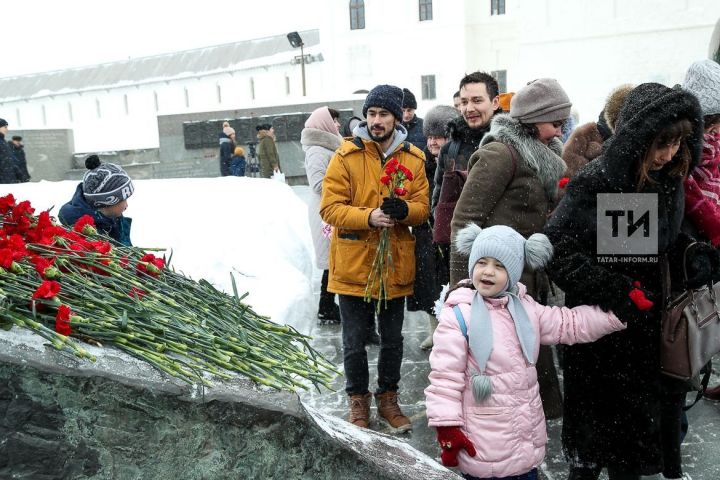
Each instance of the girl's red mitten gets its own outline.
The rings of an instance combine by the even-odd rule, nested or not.
[[[448,427],[437,427],[437,438],[441,448],[441,461],[444,466],[453,467],[458,465],[457,456],[461,449],[465,449],[467,454],[474,457],[477,454],[475,448],[471,441],[463,434],[459,427],[455,426]]]
[[[637,308],[637,309],[641,311],[645,311],[650,310],[655,303],[648,299],[639,281],[635,281],[633,284],[634,288],[630,291],[628,295]]]

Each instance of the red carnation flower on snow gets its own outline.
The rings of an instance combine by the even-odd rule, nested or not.
[[[152,254],[145,254],[140,260],[137,265],[137,269],[141,272],[147,274],[151,276],[156,277],[160,274],[165,265],[163,259],[159,258]]]
[[[75,223],[73,229],[74,231],[82,233],[86,235],[93,235],[97,234],[93,217],[90,215],[82,215]]]
[[[32,299],[39,299],[37,298],[49,299],[55,297],[59,293],[61,288],[60,284],[56,281],[52,280],[44,280],[41,284],[32,295]]]
[[[0,197],[0,214],[5,214],[9,212],[15,205],[16,200],[12,194],[5,195],[7,196]]]
[[[62,335],[68,336],[72,333],[70,324],[71,308],[63,304],[58,309],[56,317],[56,321],[55,328],[56,332]]]
[[[566,186],[569,182],[569,177],[563,177],[559,180],[558,185],[558,187],[561,188],[561,189],[566,187]]]
[[[109,242],[105,241],[97,240],[99,241],[94,241],[90,242],[90,244],[96,252],[97,252],[104,255],[108,254],[112,250],[112,246]]]
[[[142,300],[146,294],[146,291],[143,290],[136,287],[132,287],[131,291],[129,293],[130,297],[135,298],[139,299],[137,300]]]

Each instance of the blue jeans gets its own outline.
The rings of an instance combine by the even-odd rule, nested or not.
[[[364,298],[345,295],[339,295],[339,302],[342,330],[343,353],[346,382],[346,391],[348,395],[364,394],[368,392],[369,376],[366,343],[366,337],[375,318],[375,302],[365,302]],[[378,387],[375,393],[381,394],[387,391],[397,391],[403,355],[403,339],[402,332],[405,298],[401,297],[383,303],[378,318],[378,331],[380,339],[380,350],[378,358]]]
[[[537,468],[535,468],[530,471],[524,474],[510,476],[504,477],[499,477],[481,478],[472,476],[467,474],[463,474],[463,477],[467,480],[537,480],[538,478]]]

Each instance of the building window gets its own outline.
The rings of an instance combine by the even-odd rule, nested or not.
[[[350,14],[350,30],[360,29],[364,29],[365,27],[364,0],[350,0],[349,8]]]
[[[286,95],[290,95],[290,80],[289,76],[286,75],[285,78],[285,83]]]
[[[251,76],[249,84],[250,86],[250,95],[252,100],[255,100],[255,87],[254,80]]]
[[[155,110],[157,113],[159,110],[159,101],[158,94],[155,90],[153,93],[154,100],[154,104]]]
[[[42,105],[41,108],[42,117],[42,121],[44,126],[47,126],[47,118],[46,109],[45,105]]]
[[[190,107],[190,103],[189,92],[187,88],[184,88],[184,95],[186,108],[188,108]]]
[[[100,99],[98,98],[96,98],[96,110],[97,118],[101,118],[101,108]]]
[[[129,106],[128,95],[126,94],[125,93],[123,97],[125,113],[127,115],[129,115]]]
[[[505,0],[491,0],[491,15],[504,15],[505,13]]]
[[[72,122],[74,121],[73,116],[73,112],[72,103],[70,102],[69,101],[67,105],[68,107],[68,117],[70,122]]]
[[[432,0],[419,0],[419,21],[429,21],[433,19],[432,10]]]
[[[222,102],[222,96],[221,87],[219,84],[215,86],[217,87],[216,88],[217,100],[218,104],[221,104]]]
[[[495,71],[491,71],[491,75],[495,78],[498,84],[499,92],[502,93],[507,92],[507,70],[497,70]]]
[[[422,90],[421,94],[423,100],[432,100],[436,99],[435,75],[427,75],[425,76],[421,76],[421,80]]]

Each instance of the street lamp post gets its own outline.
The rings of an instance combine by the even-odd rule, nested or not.
[[[303,96],[306,96],[306,90],[305,67],[304,44],[298,32],[292,32],[286,35],[292,47],[295,48],[299,47],[301,51],[300,61],[301,63],[302,89]]]

